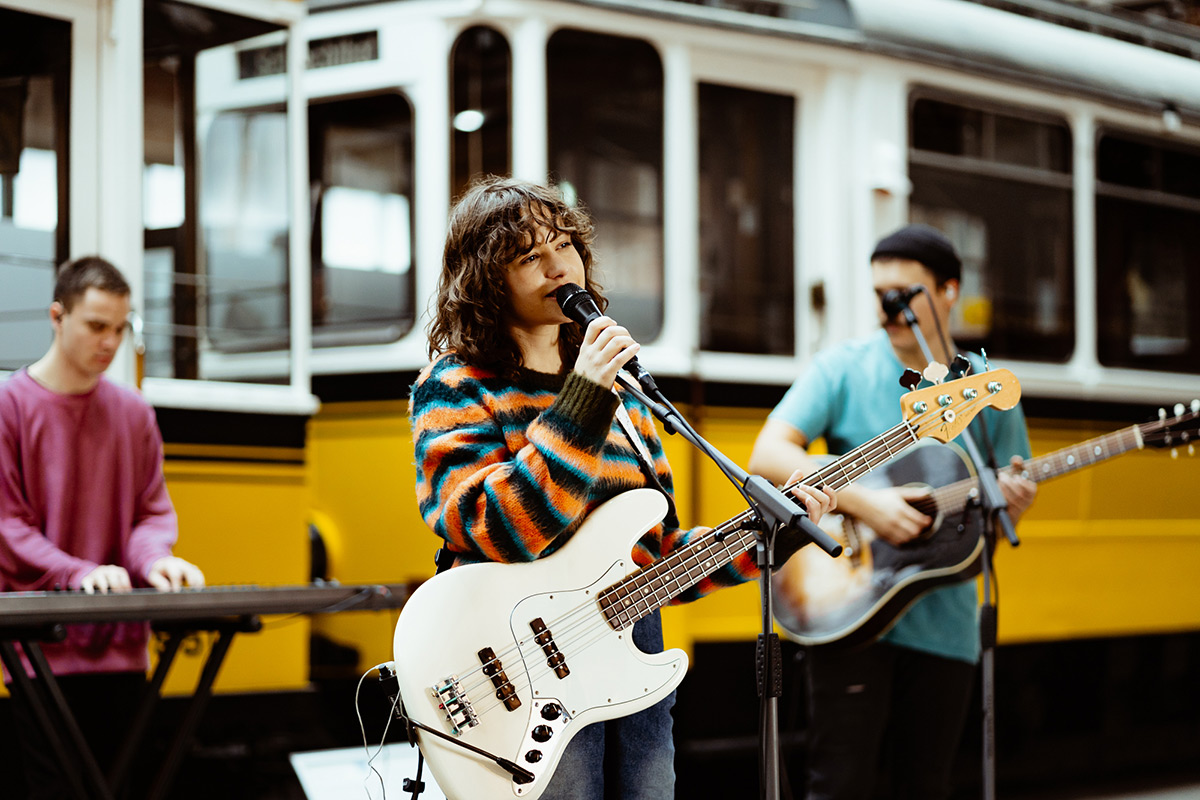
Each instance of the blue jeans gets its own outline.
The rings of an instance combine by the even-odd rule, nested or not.
[[[567,746],[541,800],[672,800],[674,796],[674,752],[671,709],[676,701],[673,692],[660,702],[636,714],[590,725],[579,731]],[[632,640],[643,652],[656,653],[663,650],[661,619],[657,611],[635,623]]]

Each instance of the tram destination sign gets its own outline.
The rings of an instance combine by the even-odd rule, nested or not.
[[[376,30],[309,41],[306,68],[312,69],[379,60],[378,34]],[[286,66],[286,50],[284,44],[245,49],[238,52],[238,71],[240,80],[283,74]]]

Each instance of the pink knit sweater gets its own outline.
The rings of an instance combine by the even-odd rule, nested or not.
[[[162,442],[151,407],[135,392],[102,379],[92,391],[81,395],[62,395],[44,388],[22,370],[0,384],[0,591],[78,589],[83,577],[101,563],[125,566],[135,586],[146,586],[147,569],[159,558],[170,555],[178,527],[162,473]],[[42,645],[55,674],[144,670],[147,666],[148,625],[142,622],[69,626],[66,642]]]

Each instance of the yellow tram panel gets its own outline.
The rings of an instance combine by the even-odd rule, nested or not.
[[[164,469],[169,491],[179,519],[179,541],[174,553],[202,567],[209,586],[254,585],[294,585],[307,583],[309,566],[305,513],[309,503],[307,469],[303,464],[253,463],[222,461],[188,461],[171,459],[175,446],[168,443]],[[262,632],[236,635],[215,684],[215,690],[225,692],[299,689],[308,686],[309,619],[303,616],[284,619],[265,618]],[[189,694],[197,682],[212,639],[205,633],[183,647],[170,672],[164,691],[170,694]]]

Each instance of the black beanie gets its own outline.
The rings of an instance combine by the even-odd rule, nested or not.
[[[930,226],[922,224],[910,224],[886,236],[878,242],[871,256],[871,261],[888,257],[909,259],[918,261],[932,271],[940,283],[950,279],[960,280],[961,276],[961,262],[953,246],[943,233]]]

